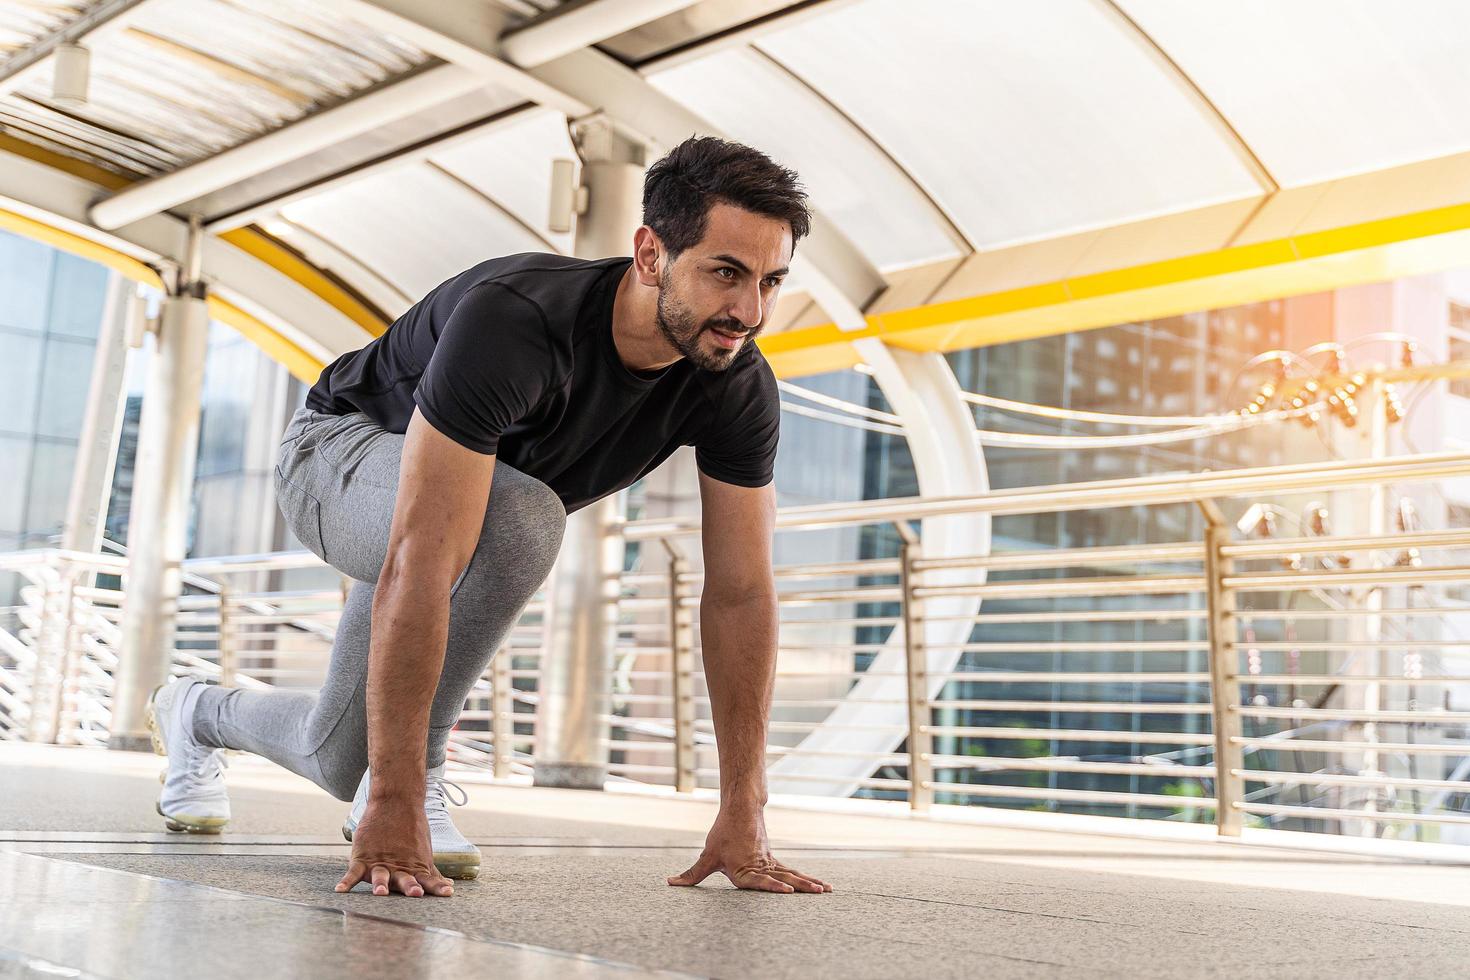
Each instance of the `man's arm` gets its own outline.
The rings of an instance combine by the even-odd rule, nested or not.
[[[345,892],[359,881],[369,881],[375,894],[452,894],[452,885],[435,871],[424,810],[427,735],[432,697],[438,683],[446,651],[451,586],[473,556],[485,517],[495,457],[470,451],[437,431],[415,410],[406,433],[398,489],[386,557],[374,594],[367,685],[368,745],[372,781],[366,813],[354,835],[352,862],[336,890]]]
[[[765,752],[778,640],[779,613],[772,563],[772,541],[776,506],[775,487],[746,488],[724,483],[700,473],[705,580],[700,612],[704,667],[711,700],[720,766],[721,807],[698,863],[683,874],[668,879],[673,885],[695,885],[714,872],[723,872],[737,887],[779,892],[832,890],[828,884],[776,862],[770,852],[762,813],[767,800]]]

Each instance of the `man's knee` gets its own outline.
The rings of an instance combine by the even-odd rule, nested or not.
[[[336,799],[346,802],[353,800],[365,769],[361,764],[344,759],[333,761],[322,760],[318,755],[320,777],[317,781],[318,785]]]
[[[557,493],[544,483],[517,471],[503,473],[497,466],[497,474],[492,483],[491,498],[481,538],[481,547],[505,559],[507,548],[513,548],[516,558],[530,568],[544,568],[542,579],[549,571],[559,551],[566,522],[566,510]]]

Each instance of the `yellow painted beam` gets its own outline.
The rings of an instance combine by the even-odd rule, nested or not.
[[[127,279],[161,289],[163,284],[156,270],[142,261],[117,250],[28,216],[0,208],[0,228],[44,243],[59,250],[68,252],[101,264],[118,272]]]
[[[763,337],[758,343],[779,377],[794,377],[851,367],[859,361],[850,341],[875,336],[907,350],[948,352],[1290,296],[1470,265],[1470,204],[1460,204],[1265,242],[1235,247],[1020,288],[867,316],[867,328],[847,333],[828,323]]]
[[[127,279],[160,289],[164,286],[155,269],[133,257],[87,238],[24,215],[0,209],[0,228],[44,243],[54,248],[91,260],[116,271]],[[304,382],[315,383],[324,364],[288,339],[272,326],[224,299],[212,294],[208,298],[209,313],[213,318],[235,329]]]
[[[299,283],[343,313],[375,337],[386,331],[388,324],[380,313],[362,301],[349,289],[343,286],[338,280],[312,265],[274,239],[251,226],[247,226],[224,233],[218,237]]]

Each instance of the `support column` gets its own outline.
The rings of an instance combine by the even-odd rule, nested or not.
[[[547,618],[549,641],[542,663],[534,774],[535,785],[601,790],[607,774],[608,700],[617,634],[617,600],[623,561],[623,542],[616,529],[623,516],[626,495],[619,492],[570,515],[560,555],[553,571]],[[587,259],[629,254],[633,232],[640,226],[644,161],[643,146],[621,135],[605,120],[595,118],[576,127],[575,134],[582,159],[581,181],[586,197],[586,208],[577,221],[575,253]]]
[[[180,566],[185,555],[190,503],[197,452],[202,390],[209,321],[201,271],[202,229],[197,217],[191,221],[186,264],[165,301],[145,388],[129,524],[129,569],[125,580],[124,619],[112,707],[110,748],[141,751],[149,747],[144,709],[151,690],[168,679],[172,656],[177,605],[182,586]]]
[[[79,440],[79,449],[71,485],[61,544],[63,550],[92,553],[100,550],[125,404],[123,391],[127,361],[127,324],[136,289],[133,283],[114,272],[109,279],[94,358],[88,399]]]

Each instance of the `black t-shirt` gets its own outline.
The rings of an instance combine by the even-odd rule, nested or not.
[[[774,373],[756,346],[748,342],[728,369],[718,372],[697,369],[686,358],[652,374],[633,373],[621,362],[612,337],[612,311],[617,285],[632,261],[627,258],[587,261],[546,254],[527,253],[487,260],[437,286],[370,344],[329,364],[307,396],[306,407],[327,414],[365,413],[389,431],[405,433],[415,405],[437,430],[470,450],[492,455],[550,485],[571,512],[634,483],[683,445],[695,446],[698,469],[719,481],[757,488],[772,481],[781,410]]]

